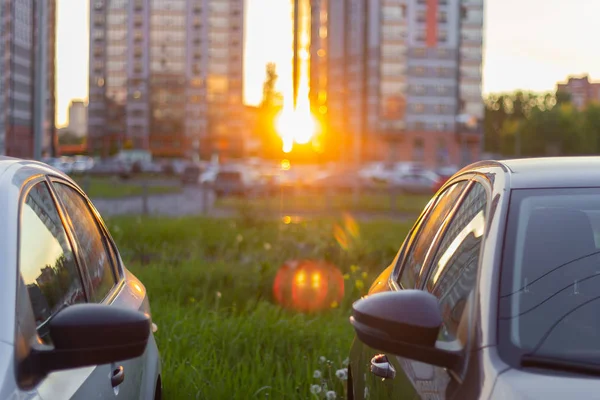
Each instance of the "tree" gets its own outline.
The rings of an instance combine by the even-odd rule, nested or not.
[[[85,136],[78,136],[74,133],[71,131],[63,131],[58,137],[59,144],[64,145],[77,145],[84,144],[85,142]]]
[[[283,103],[283,97],[281,93],[277,92],[276,87],[278,76],[276,72],[276,66],[273,62],[266,65],[266,75],[263,87],[263,97],[258,109],[257,122],[255,128],[255,135],[260,139],[262,146],[263,156],[270,158],[275,157],[280,154],[282,142],[275,129],[275,121],[277,114],[281,111]]]

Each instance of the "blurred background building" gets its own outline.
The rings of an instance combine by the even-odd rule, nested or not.
[[[30,158],[34,157],[34,137],[36,130],[36,114],[39,114],[40,152],[46,154],[54,154],[56,147],[55,110],[55,37],[56,5],[55,0],[2,0],[0,4],[0,154],[18,157]],[[35,91],[35,82],[43,84],[43,91]],[[41,43],[38,39],[38,29],[44,30],[40,36],[45,39]],[[36,102],[35,97],[41,93],[41,102]],[[38,62],[44,62],[44,67],[39,69]],[[45,58],[39,58],[41,51],[37,50],[43,50]]]
[[[90,10],[90,52],[88,144],[91,153],[107,155],[125,148],[149,150],[156,156],[196,157],[200,154],[206,156],[217,152],[234,155],[242,152],[242,143],[236,134],[244,124],[242,96],[244,0],[211,0],[92,0]]]
[[[557,91],[566,93],[568,94],[573,105],[579,109],[583,109],[592,102],[596,102],[600,101],[600,82],[590,82],[589,75],[585,75],[577,77],[569,77],[566,83],[557,83]]]
[[[432,166],[465,164],[477,159],[481,151],[484,107],[481,94],[482,39],[483,21],[483,0],[312,0],[311,57],[311,100],[313,111],[320,116],[331,137],[336,137],[346,160],[389,159],[395,161],[418,161]]]

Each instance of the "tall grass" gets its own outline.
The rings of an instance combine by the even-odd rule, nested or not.
[[[345,389],[344,375],[337,372],[343,368],[353,336],[348,320],[351,302],[364,294],[372,280],[392,260],[409,226],[385,221],[358,224],[348,217],[345,221],[323,220],[297,223],[269,222],[254,219],[238,220],[215,220],[198,218],[170,219],[122,217],[109,219],[109,227],[127,265],[144,282],[149,294],[154,322],[159,326],[156,336],[163,360],[163,378],[165,399],[246,399],[261,398],[292,399],[325,398],[327,391],[334,392],[338,398],[343,398]],[[346,294],[343,302],[316,314],[303,314],[283,309],[274,303],[272,296],[273,278],[284,261],[297,258],[327,260],[338,266],[345,276]],[[313,384],[326,385],[317,395],[310,393]],[[321,379],[315,378],[315,370],[320,370]]]

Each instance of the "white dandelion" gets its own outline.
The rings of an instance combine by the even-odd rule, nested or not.
[[[322,374],[320,370],[315,370],[313,374],[313,378],[318,379],[322,377]]]
[[[337,370],[336,373],[335,372],[337,378],[341,380],[347,380],[348,372],[347,368],[344,368]]]
[[[322,389],[320,385],[311,385],[310,390],[312,394],[317,394],[321,393]]]
[[[336,399],[336,392],[334,391],[330,391],[326,392],[326,399],[328,400],[332,400]]]

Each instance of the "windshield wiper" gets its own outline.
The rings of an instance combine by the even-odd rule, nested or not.
[[[580,361],[568,360],[557,358],[543,356],[539,356],[534,354],[524,354],[520,360],[520,365],[523,367],[535,367],[559,371],[570,372],[589,375],[600,376],[600,365],[585,363]]]

